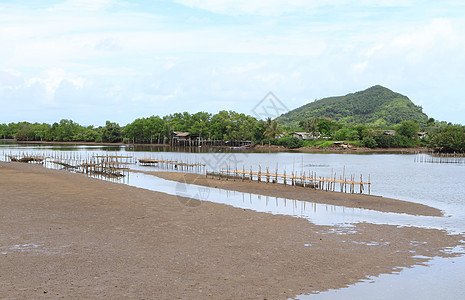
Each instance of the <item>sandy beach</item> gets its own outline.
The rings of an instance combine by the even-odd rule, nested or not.
[[[0,288],[2,298],[29,299],[42,297],[88,299],[92,298],[125,299],[285,299],[298,295],[339,288],[355,283],[370,276],[393,272],[402,268],[424,263],[431,257],[452,255],[442,250],[461,244],[463,237],[438,230],[362,223],[350,228],[317,226],[304,219],[256,212],[208,202],[194,208],[182,205],[178,197],[87,177],[85,175],[46,169],[39,165],[0,162]],[[216,180],[205,184],[237,190],[252,189],[256,192],[273,194],[284,193],[289,198],[308,197],[296,188],[292,191],[285,190],[276,185],[242,186],[237,182],[220,182]],[[441,215],[440,210],[388,200],[389,204],[375,204],[371,209],[429,215]],[[365,208],[368,198],[356,195],[325,196],[316,192],[310,201],[347,201]],[[187,176],[165,173],[165,178],[202,183]]]

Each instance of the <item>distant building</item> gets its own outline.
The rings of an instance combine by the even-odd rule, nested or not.
[[[173,140],[178,141],[184,141],[191,140],[191,134],[188,132],[172,132]]]
[[[291,135],[301,140],[313,140],[319,138],[319,135],[317,136],[309,134],[311,133],[303,132],[293,132]]]
[[[421,139],[425,138],[427,136],[428,132],[418,132],[418,137]]]
[[[396,133],[396,131],[394,130],[383,130],[383,134],[386,135],[395,135]]]

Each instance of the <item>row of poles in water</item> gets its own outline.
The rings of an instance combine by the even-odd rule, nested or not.
[[[5,161],[9,161],[29,163],[37,163],[44,164],[46,167],[56,169],[61,168],[76,172],[80,172],[93,175],[97,175],[109,178],[125,177],[129,170],[129,165],[135,162],[132,156],[114,155],[104,155],[92,153],[88,153],[68,152],[50,151],[52,152],[24,152],[3,154]]]
[[[213,171],[206,170],[206,165],[198,161],[194,162],[183,161],[158,158],[154,159],[152,158],[136,159],[132,156],[118,155],[102,155],[102,153],[51,151],[49,152],[33,152],[3,153],[3,157],[8,161],[13,161],[46,164],[47,167],[56,169],[61,168],[76,172],[80,172],[96,176],[101,176],[107,178],[115,178],[127,176],[129,173],[129,165],[136,164],[137,160],[141,166],[154,166],[158,168],[175,170],[183,172],[190,172],[204,174],[208,177],[216,178],[220,180],[231,180],[253,181],[267,183],[278,183],[286,185],[306,187],[326,191],[335,191],[349,193],[371,193],[371,185],[370,176],[368,176],[368,181],[363,181],[363,177],[361,174],[359,181],[353,173],[346,178],[345,170],[345,166],[343,172],[338,176],[332,169],[330,177],[322,177],[317,175],[316,172],[296,172],[286,173],[285,169],[282,174],[278,172],[278,167],[274,172],[270,172],[269,167],[262,171],[262,167],[258,165],[258,171],[253,171],[251,166],[249,170],[241,169],[232,169],[228,164],[227,168]]]
[[[465,153],[435,153],[433,152],[429,154],[425,154],[423,153],[417,152],[414,158],[414,161],[418,163],[428,163],[451,164],[465,164]]]
[[[332,169],[330,177],[326,177],[318,176],[316,172],[309,172],[301,171],[300,173],[293,171],[287,174],[285,170],[281,173],[279,173],[277,168],[271,173],[268,167],[263,172],[260,165],[257,171],[253,171],[252,166],[248,171],[243,166],[242,170],[228,168],[217,171],[207,171],[205,176],[221,180],[229,180],[254,181],[264,183],[278,183],[286,185],[306,187],[326,191],[335,191],[347,193],[371,193],[371,187],[370,174],[368,177],[368,181],[363,181],[363,176],[360,174],[360,180],[356,180],[356,176],[352,173],[347,179],[344,168],[343,173],[338,176]]]

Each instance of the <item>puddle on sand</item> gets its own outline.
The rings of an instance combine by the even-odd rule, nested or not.
[[[198,200],[197,204],[191,201],[186,204],[185,200],[180,198],[180,203],[189,206],[200,206],[202,201],[207,201],[224,204],[244,209],[248,209],[260,212],[293,216],[307,219],[317,225],[340,226],[349,226],[351,224],[364,222],[378,224],[385,224],[401,226],[414,226],[426,228],[436,228],[441,229],[446,228],[444,222],[447,222],[447,218],[435,217],[413,216],[405,214],[389,213],[379,212],[371,210],[323,204],[252,194],[176,182],[167,180],[151,175],[140,173],[130,173],[126,184],[137,187],[169,194]]]
[[[323,300],[328,299],[358,299],[362,300],[367,299],[419,299],[423,300],[430,299],[464,299],[465,291],[465,255],[460,257],[444,258],[437,257],[430,260],[426,266],[422,265],[417,265],[412,268],[403,268],[400,273],[386,274],[382,274],[375,278],[371,278],[342,289],[325,291],[317,294],[303,295],[297,296],[296,299],[304,300],[319,299]],[[460,246],[456,251],[463,252]]]

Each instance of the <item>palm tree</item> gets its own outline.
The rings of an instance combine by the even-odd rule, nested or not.
[[[318,124],[320,120],[317,118],[308,118],[308,119],[301,121],[299,125],[304,128],[305,131],[310,134],[313,139],[319,132],[318,129]]]
[[[267,137],[269,141],[269,147],[271,144],[271,139],[275,140],[277,135],[280,133],[280,130],[278,125],[277,122],[273,122],[269,116],[266,122],[266,128],[264,133],[265,137]]]

